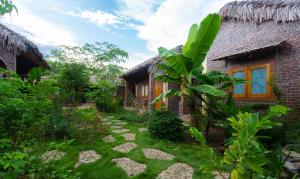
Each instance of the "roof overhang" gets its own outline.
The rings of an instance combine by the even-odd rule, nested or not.
[[[250,48],[244,47],[239,49],[235,49],[236,53],[232,53],[226,54],[223,55],[213,59],[212,61],[218,61],[222,60],[235,59],[240,57],[243,56],[251,55],[270,51],[282,46],[285,42],[286,41],[274,41],[276,42],[269,43],[264,45],[258,46],[254,48],[248,49]]]

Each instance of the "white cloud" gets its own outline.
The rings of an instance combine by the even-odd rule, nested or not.
[[[158,47],[163,46],[169,48],[171,48],[184,43],[186,38],[188,34],[188,30],[193,23],[199,23],[202,18],[211,12],[218,12],[221,7],[231,0],[213,0],[209,1],[205,0],[188,0],[188,4],[186,0],[167,0],[162,3],[160,7],[146,19],[142,25],[138,27],[138,37],[139,37],[147,42],[147,46],[149,51],[156,52]]]
[[[119,0],[120,6],[119,13],[141,22],[143,24],[135,27],[138,32],[138,37],[146,41],[147,43],[148,50],[152,52],[157,52],[157,48],[160,46],[164,46],[170,48],[174,47],[180,44],[183,44],[188,34],[188,30],[193,23],[199,23],[202,18],[206,15],[211,12],[218,12],[220,8],[228,2],[233,0],[188,0],[190,1],[182,0]]]
[[[155,54],[150,54],[150,53],[148,54],[136,52],[132,52],[134,53],[129,53],[129,57],[128,60],[127,58],[125,63],[121,64],[122,67],[129,69],[143,62],[144,61],[149,59],[155,56]]]
[[[32,41],[43,46],[47,46],[52,45],[50,46],[73,45],[77,45],[75,38],[72,33],[68,31],[54,23],[45,20],[33,14],[27,9],[19,4],[17,4],[18,10],[18,14],[14,13],[10,16],[11,15],[6,15],[0,18],[1,22],[27,38]]]

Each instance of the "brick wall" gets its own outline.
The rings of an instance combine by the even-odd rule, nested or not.
[[[240,66],[258,63],[271,62],[274,64],[272,68],[275,73],[276,83],[282,95],[283,102],[290,107],[295,108],[299,111],[300,97],[300,22],[278,24],[272,21],[258,25],[251,23],[225,21],[223,24],[220,32],[209,54],[207,61],[208,70],[217,70],[225,72],[232,67]],[[279,50],[271,52],[271,54],[261,53],[259,57],[251,56],[241,58],[233,60],[213,61],[213,58],[219,53],[225,53],[226,49],[231,51],[245,48],[252,45],[251,43],[258,44],[265,43],[275,40],[285,40],[284,44]]]

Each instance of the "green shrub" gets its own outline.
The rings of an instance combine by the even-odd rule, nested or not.
[[[96,98],[96,106],[99,111],[104,112],[109,112],[107,113],[114,112],[118,112],[120,108],[117,101],[115,99],[106,97],[102,98],[98,97],[100,98]]]
[[[150,113],[149,130],[151,136],[161,139],[164,139],[174,141],[179,141],[183,139],[183,128],[182,121],[169,112],[167,111],[154,111]]]
[[[138,114],[135,112],[129,112],[128,111],[120,113],[118,117],[117,118],[118,120],[122,120],[136,123],[144,123],[148,122],[150,117],[150,113],[147,112],[142,114]]]

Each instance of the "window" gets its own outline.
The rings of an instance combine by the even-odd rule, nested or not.
[[[148,89],[148,85],[144,85],[144,83],[141,87],[141,96],[143,97],[147,97],[148,95],[148,91],[149,93]]]
[[[270,67],[269,63],[264,65],[249,66],[241,69],[230,70],[230,74],[236,78],[238,78],[246,80],[247,81],[243,84],[237,84],[233,86],[233,93],[235,98],[246,99],[272,99],[271,96],[271,89],[268,83],[270,79]]]

